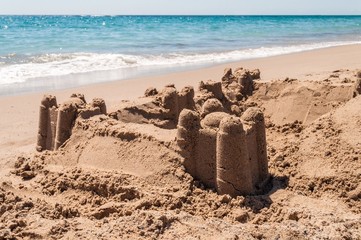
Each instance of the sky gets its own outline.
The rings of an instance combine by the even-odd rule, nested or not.
[[[9,14],[49,14],[104,15],[265,15],[269,14],[274,15],[312,14],[329,15],[361,15],[361,0],[177,0],[179,1],[171,0],[56,0],[0,0],[0,14],[4,15]]]

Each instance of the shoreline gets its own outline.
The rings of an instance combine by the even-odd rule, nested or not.
[[[172,61],[168,66],[167,64],[159,65],[155,64],[150,66],[144,65],[134,66],[130,66],[123,68],[104,70],[96,70],[90,71],[69,73],[65,70],[64,75],[47,76],[46,72],[42,73],[44,76],[32,77],[23,82],[15,82],[0,85],[0,97],[5,96],[13,96],[31,93],[37,93],[47,91],[52,91],[63,90],[99,84],[103,84],[120,81],[152,77],[200,70],[235,64],[239,64],[251,62],[274,57],[285,56],[329,49],[333,49],[350,46],[360,46],[361,42],[355,41],[353,42],[330,45],[316,45],[312,47],[302,47],[299,49],[288,49],[294,46],[282,47],[275,52],[270,51],[276,49],[265,47],[266,48],[235,50],[229,52],[229,56],[224,56],[220,52],[220,59],[215,55],[213,60],[213,53],[205,54],[202,58],[212,59],[212,61],[200,61],[181,63],[176,64]],[[238,51],[243,51],[243,59],[234,60],[233,52],[239,55]],[[6,68],[2,74],[13,76],[13,72],[7,73]],[[54,67],[50,65],[46,68],[50,69]],[[263,55],[259,51],[264,51]],[[19,72],[23,71],[20,67]],[[5,76],[5,81],[8,79]],[[86,69],[90,69],[88,66]],[[35,65],[33,66],[37,69]]]
[[[335,47],[282,55],[271,57],[241,61],[188,71],[171,73],[163,75],[159,75],[101,83],[60,90],[48,90],[35,93],[30,93],[13,96],[0,96],[0,127],[3,131],[0,135],[0,165],[4,164],[4,161],[9,162],[10,157],[22,152],[28,152],[34,150],[38,122],[38,115],[40,100],[45,93],[55,95],[60,103],[66,99],[73,93],[83,93],[88,101],[96,97],[103,98],[106,102],[110,112],[123,100],[132,100],[142,96],[148,87],[163,88],[166,84],[173,83],[179,89],[187,85],[191,85],[197,90],[199,81],[212,79],[218,81],[222,77],[224,69],[228,67],[233,68],[242,67],[250,69],[260,68],[262,81],[266,81],[289,78],[297,78],[301,80],[321,80],[330,76],[330,72],[341,69],[348,69],[353,70],[361,67],[361,45],[349,45],[347,46]]]
[[[42,79],[31,79],[24,83],[16,83],[5,86],[10,89],[4,91],[5,93],[0,96],[0,100],[2,98],[51,92],[60,92],[80,88],[86,88],[94,86],[100,86],[111,84],[121,84],[121,82],[151,79],[158,77],[163,78],[167,76],[183,75],[189,73],[194,73],[205,70],[215,72],[215,69],[227,68],[229,66],[236,68],[243,65],[255,68],[261,68],[257,66],[258,62],[268,68],[274,58],[275,61],[288,62],[281,60],[285,58],[298,58],[303,57],[307,58],[311,55],[321,55],[344,54],[346,54],[341,52],[345,51],[349,52],[350,48],[355,49],[355,57],[361,56],[361,54],[356,53],[357,49],[361,49],[361,43],[359,44],[353,44],[320,48],[276,55],[264,57],[258,57],[250,59],[211,64],[198,64],[186,66],[160,68],[157,70],[151,69],[147,70],[141,68],[139,73],[127,74],[131,77],[120,78],[108,77],[119,70],[114,70],[98,71],[86,73],[79,73],[61,76],[45,77]],[[48,86],[42,87],[38,90],[28,90],[31,88],[36,88],[41,82],[45,82],[52,78],[51,83],[48,83]],[[305,75],[303,71],[299,72],[296,68],[294,72],[287,70],[288,75],[301,75]],[[263,81],[266,78],[274,78],[281,77],[271,73],[270,75],[267,68],[266,77],[262,77]],[[29,89],[18,93],[14,92],[9,92],[18,87],[21,89]],[[332,60],[327,62],[328,65],[332,64],[336,67],[341,65]],[[92,77],[88,84],[78,83],[79,82],[83,82],[86,77]],[[109,80],[96,81],[95,78],[105,78],[107,75]],[[50,86],[56,86],[60,86],[59,88],[51,89]],[[71,81],[76,81],[77,83],[66,84]],[[325,60],[325,57],[320,57],[319,60]],[[291,77],[283,74],[282,77]],[[215,76],[221,76],[220,72]],[[292,76],[296,78],[300,76]]]

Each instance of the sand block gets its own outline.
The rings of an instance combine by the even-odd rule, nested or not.
[[[252,183],[254,188],[256,187],[260,180],[258,157],[258,149],[257,144],[258,146],[257,139],[257,130],[254,122],[242,122],[245,131],[245,135],[248,153],[249,155],[249,163],[252,179]]]
[[[173,84],[168,84],[159,94],[147,97],[140,98],[135,101],[129,102],[123,102],[121,107],[116,114],[112,114],[119,120],[124,122],[145,123],[149,123],[159,127],[168,129],[175,128],[178,122],[178,118],[181,111],[185,109],[195,110],[194,95],[194,91],[193,87],[189,86],[184,87],[179,93]],[[156,89],[150,88],[146,91],[154,91],[149,95],[155,94]]]
[[[184,165],[186,169],[195,179],[199,180],[207,187],[215,188],[219,194],[228,194],[232,196],[261,193],[269,179],[265,129],[264,117],[262,112],[259,108],[251,107],[247,109],[241,118],[229,114],[224,111],[222,104],[217,98],[210,98],[203,104],[201,114],[204,117],[201,122],[197,113],[186,109],[181,112],[179,119],[177,131],[177,143],[181,150],[181,155],[185,158]]]

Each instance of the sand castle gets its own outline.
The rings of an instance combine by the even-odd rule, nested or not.
[[[263,111],[247,99],[252,97],[253,99],[262,98],[267,116],[274,123],[281,123],[285,120],[291,121],[292,117],[288,116],[294,109],[287,109],[283,104],[291,99],[294,103],[303,102],[306,107],[297,110],[297,114],[291,114],[298,119],[303,119],[305,124],[321,115],[326,110],[361,93],[360,73],[356,74],[357,78],[355,82],[339,87],[335,87],[328,83],[309,83],[307,89],[302,83],[295,80],[285,80],[266,84],[253,81],[261,76],[259,70],[248,70],[240,68],[233,71],[227,68],[220,82],[211,80],[201,81],[196,93],[192,87],[188,86],[178,91],[173,84],[166,85],[160,92],[154,88],[148,88],[145,92],[144,96],[133,102],[123,100],[118,106],[118,110],[107,114],[106,106],[103,99],[95,99],[88,105],[83,94],[73,94],[68,101],[58,106],[55,96],[46,95],[41,102],[37,146],[37,151],[50,150],[56,150],[64,146],[71,137],[75,126],[82,128],[89,128],[89,120],[95,126],[99,127],[98,122],[92,120],[93,116],[103,114],[106,125],[112,126],[114,131],[122,123],[121,135],[129,135],[131,123],[141,125],[136,134],[144,135],[141,129],[144,123],[154,125],[153,131],[173,130],[174,137],[168,148],[182,157],[184,166],[188,173],[208,187],[216,189],[218,193],[234,196],[241,195],[258,194],[263,192],[269,179],[265,129],[265,119]],[[287,113],[287,119],[281,113],[282,119],[272,118],[273,105]],[[293,90],[284,95],[280,96],[280,89],[294,85]],[[321,92],[328,94],[320,101]],[[276,101],[282,98],[286,101]],[[111,131],[105,127],[105,131]]]
[[[221,83],[210,80],[200,82],[196,97],[193,87],[187,86],[178,92],[173,84],[167,85],[161,92],[154,88],[150,88],[145,91],[145,97],[136,102],[124,102],[120,106],[119,110],[108,114],[109,119],[113,118],[124,123],[150,123],[161,128],[171,128],[177,130],[176,142],[177,150],[184,159],[185,169],[196,179],[200,180],[208,187],[216,189],[219,194],[228,194],[232,196],[261,193],[268,179],[268,173],[264,117],[261,109],[252,107],[242,112],[242,100],[251,95],[253,90],[253,79],[259,78],[259,70],[251,71],[239,68],[233,74],[231,69],[226,69]],[[88,119],[96,115],[107,114],[105,102],[101,99],[94,99],[91,104],[87,104],[83,94],[73,94],[70,99],[59,106],[54,96],[47,95],[41,100],[37,149],[38,151],[59,149],[71,136],[74,125],[77,120]],[[238,109],[235,115],[234,109]]]
[[[83,94],[72,94],[69,100],[58,106],[56,97],[51,95],[45,95],[41,102],[39,114],[39,124],[36,151],[51,150],[56,150],[63,145],[64,142],[70,138],[72,129],[77,116],[83,119],[87,119],[93,116],[101,114],[106,114],[106,106],[104,100],[99,98],[94,98],[91,104],[87,104]]]

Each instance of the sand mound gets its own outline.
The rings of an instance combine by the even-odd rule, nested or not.
[[[350,83],[344,84],[340,84],[325,82],[310,82],[287,79],[283,81],[275,81],[270,83],[260,83],[256,85],[257,90],[251,99],[259,103],[265,110],[265,115],[269,116],[272,122],[277,125],[282,125],[287,123],[291,123],[297,120],[307,125],[313,122],[314,120],[352,98],[354,85]]]

